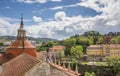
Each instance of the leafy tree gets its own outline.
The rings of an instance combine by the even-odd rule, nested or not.
[[[109,58],[106,58],[107,63],[110,68],[111,72],[112,70],[113,76],[116,76],[119,72],[120,74],[120,63],[119,58],[111,57],[107,57]]]
[[[56,44],[55,42],[51,41],[50,40],[47,44],[48,47],[51,47]]]
[[[65,40],[64,40],[63,44],[66,46],[72,46],[76,44],[76,38],[70,38]]]
[[[3,44],[4,43],[0,42],[0,46],[3,46]]]
[[[93,39],[92,37],[87,38],[87,37],[82,36],[76,39],[77,41],[76,40],[76,45],[81,45],[83,47],[83,51],[85,54],[86,50],[87,46],[88,46],[93,43],[93,42],[92,38]]]
[[[99,37],[98,42],[97,40],[97,44],[103,44],[104,42],[104,41],[103,37]]]
[[[56,57],[60,59],[61,61],[62,57],[64,57],[64,53],[63,55],[62,50],[56,50],[55,53],[56,53]]]
[[[83,57],[83,50],[82,46],[72,46],[71,51],[70,52],[73,57],[79,58]]]
[[[76,45],[76,38],[71,38],[67,39],[63,41],[63,45],[66,47],[65,52],[66,57],[68,55],[70,55],[70,50],[72,46]]]
[[[110,42],[113,44],[117,43],[117,38],[113,37],[115,38],[112,38]]]
[[[120,36],[117,36],[117,43],[120,44]]]
[[[84,45],[89,46],[87,45],[93,44],[93,38],[92,37],[88,37],[80,36],[81,37],[77,38],[77,40],[76,44],[79,45]]]
[[[39,46],[36,48],[37,52],[43,51],[47,50],[43,47]]]
[[[96,76],[94,72],[90,73],[89,72],[85,72],[85,76]]]

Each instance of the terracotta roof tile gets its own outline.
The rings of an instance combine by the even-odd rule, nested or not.
[[[25,73],[26,72],[31,68],[37,64],[38,62],[39,64],[39,60],[32,56],[26,53],[22,53],[24,54],[21,54],[15,58],[11,60],[4,64],[2,74],[1,72],[1,76],[23,76]]]
[[[60,50],[64,50],[65,48],[65,46],[52,46],[54,47],[50,48],[50,50],[55,50],[53,51]]]
[[[7,48],[23,48],[22,40],[16,40]],[[25,40],[24,41],[24,47],[27,48],[35,48],[27,39]]]

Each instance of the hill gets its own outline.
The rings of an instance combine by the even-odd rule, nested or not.
[[[57,39],[45,38],[38,38],[30,37],[26,37],[30,40],[39,41],[43,42],[54,41],[59,41]],[[17,39],[16,38],[16,36],[0,36],[0,42],[9,41]]]

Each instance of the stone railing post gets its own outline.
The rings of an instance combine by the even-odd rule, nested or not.
[[[66,68],[65,63],[65,61],[63,61],[63,68]]]
[[[75,72],[76,73],[78,73],[78,68],[76,63]]]
[[[68,63],[68,71],[72,70],[71,69],[70,63]]]
[[[60,60],[58,60],[58,65],[61,66]]]

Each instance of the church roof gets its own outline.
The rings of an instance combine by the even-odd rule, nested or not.
[[[1,72],[1,76],[9,76],[7,75],[12,76],[23,76],[25,73],[26,72],[38,63],[39,63],[39,60],[32,56],[26,53],[22,53],[24,54],[21,54],[13,59],[4,64],[2,74]]]
[[[7,48],[23,48],[23,45],[22,40],[16,40]],[[25,40],[24,41],[24,48],[35,48],[27,39]]]
[[[26,53],[31,55],[35,57],[36,57],[36,49],[29,41],[26,36],[26,30],[24,30],[24,27],[23,18],[21,18],[20,28],[18,30],[17,38],[10,46],[6,48],[6,54],[8,54],[7,59],[8,57],[8,61],[9,60],[21,54],[22,53]]]

